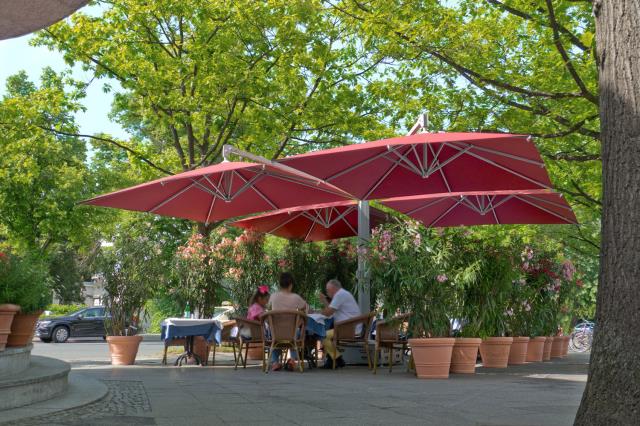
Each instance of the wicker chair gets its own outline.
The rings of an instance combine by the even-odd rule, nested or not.
[[[232,336],[232,330],[236,327],[236,323],[235,319],[230,321],[226,321],[222,323],[223,327],[221,333],[221,340],[220,345],[224,344],[231,345],[233,349],[234,363],[238,362],[237,361],[236,347],[239,343],[239,336]],[[214,342],[212,350],[212,366],[215,366],[216,350],[217,346]]]
[[[407,348],[408,341],[406,337],[407,336],[408,322],[411,316],[410,312],[405,314],[401,314],[387,320],[379,320],[376,324],[376,329],[373,368],[373,373],[377,374],[378,358],[383,347],[389,349],[389,372],[392,372],[394,350],[402,350],[403,358]]]
[[[333,345],[337,352],[339,346],[345,344],[361,344],[363,347],[367,356],[368,368],[371,368],[371,359],[369,351],[369,338],[371,324],[376,315],[376,311],[367,314],[351,318],[350,319],[334,323],[333,341]],[[337,353],[331,354],[333,363],[333,369],[336,369],[336,363]]]
[[[250,347],[259,347],[264,350],[264,342],[261,322],[257,321],[240,318],[235,319],[238,329],[238,335],[237,337],[239,349],[235,364],[235,369],[237,370],[239,364],[242,364],[243,368],[246,368],[248,353]],[[249,332],[251,337],[244,337],[243,334],[247,331]],[[264,352],[263,355],[263,369],[266,362],[264,358]],[[244,350],[244,356],[243,353],[243,348]]]
[[[261,316],[265,353],[268,347],[267,359],[271,359],[272,353],[274,349],[289,350],[295,350],[300,358],[298,365],[300,372],[304,372],[304,363],[302,358],[304,353],[307,316],[304,312],[295,310],[273,310],[265,313]],[[263,362],[263,368],[266,373],[270,366]]]

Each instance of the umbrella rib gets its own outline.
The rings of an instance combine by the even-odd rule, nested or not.
[[[420,156],[417,149],[416,150],[416,145],[411,145],[411,149],[414,154],[415,157],[421,171],[424,176],[424,173],[426,165],[422,163]]]
[[[153,213],[168,203],[172,201],[193,187],[196,186],[197,182],[193,180],[193,182],[180,190],[168,198],[164,200],[149,210],[148,211],[148,212]]]
[[[561,208],[568,211],[572,211],[571,207],[552,201],[543,199],[530,194],[526,196],[529,198],[534,199],[542,203],[552,205],[556,207]]]
[[[428,225],[428,227],[432,227],[439,221],[447,215],[452,210],[456,207],[462,202],[463,198],[459,199],[461,200],[456,201],[456,203],[449,208],[444,212]]]
[[[305,243],[306,242],[314,227],[316,223],[317,222],[313,221],[307,233],[304,238]]]
[[[361,162],[360,162],[349,167],[326,178],[325,181],[330,181],[352,171],[369,163],[384,157],[390,152],[386,150],[382,152]]]
[[[415,173],[420,176],[423,176],[423,170],[418,168],[414,163],[410,161],[407,154],[411,149],[410,148],[406,150],[408,152],[402,153],[398,153],[399,149],[390,149],[389,152],[394,154],[398,156],[400,161],[406,165],[409,169]]]
[[[235,173],[240,179],[244,181],[244,183],[241,188],[237,190],[235,194],[231,195],[231,185],[229,188],[229,196],[231,200],[232,200],[239,196],[251,187],[254,187],[254,185],[263,175],[263,171],[253,174],[255,175],[248,180],[236,171],[233,171],[231,177],[232,179]]]
[[[439,155],[441,151],[442,147],[442,144],[437,154],[433,151],[433,149],[430,144],[429,146],[429,150],[430,149],[434,158],[433,162],[438,164],[437,165],[439,166],[437,170],[439,171],[443,180],[448,191],[448,192],[452,192],[451,188],[445,175],[443,169],[446,164],[440,164]]]
[[[493,203],[493,199],[491,198],[489,198],[488,202],[492,213],[495,220],[496,224],[500,225],[500,222],[497,216],[496,208],[501,204],[504,203],[504,200],[500,203],[499,204],[494,206]],[[506,197],[504,198],[508,198],[510,197]]]
[[[466,146],[471,146],[474,150],[478,151],[482,151],[490,153],[508,158],[519,161],[527,163],[541,167],[544,167],[544,163],[539,161],[533,160],[513,154],[511,154],[501,151],[497,150],[476,145],[472,145],[461,142],[452,142],[451,144],[461,143]]]
[[[471,151],[466,151],[466,154],[478,159],[489,164],[508,172],[525,180],[547,189],[551,189],[548,185],[544,184],[521,173],[515,171],[499,164],[493,161]],[[454,145],[449,145],[456,149],[462,150],[463,148],[458,147]]]
[[[213,195],[223,199],[226,199],[226,195],[224,193],[220,188],[221,183],[224,176],[224,172],[221,174],[217,184],[215,184],[210,180],[209,175],[203,175],[203,178],[212,186],[213,190],[208,190],[208,188],[204,187],[204,184],[202,189],[206,189],[207,191]]]
[[[400,161],[401,160],[396,160],[398,161],[393,162],[392,166],[385,172],[383,176],[378,179],[377,181],[364,196],[363,199],[367,199],[387,177],[398,165]]]
[[[516,195],[515,198],[524,202],[547,213],[548,213],[570,224],[572,224],[576,222],[574,222],[561,215],[543,207],[537,204],[526,199]]]
[[[407,212],[404,214],[411,215],[419,211],[434,205],[441,202],[445,201],[446,197],[441,197],[433,201],[421,206]]]
[[[293,183],[310,188],[321,191],[331,194],[340,196],[347,199],[347,195],[352,196],[345,191],[343,192],[331,190],[331,189],[320,186],[318,184],[310,183],[306,181],[296,179],[291,177],[287,177],[280,175],[276,173],[264,171],[263,174],[274,178]]]
[[[257,194],[259,196],[265,200],[273,209],[277,209],[277,206],[265,195],[253,185],[249,185],[250,188],[254,190]],[[242,175],[238,174],[238,177],[245,182],[245,184],[249,183]]]
[[[329,227],[333,226],[341,220],[344,220],[346,216],[352,212],[355,208],[354,206],[347,208],[343,213],[339,213],[339,215],[333,220],[329,222]]]
[[[299,217],[304,214],[304,212],[300,212],[295,215],[291,216],[290,218],[283,222],[279,224],[274,228],[266,232],[270,234],[275,232],[282,227],[286,225]]]
[[[354,235],[358,235],[358,233],[349,222],[346,218],[346,216],[343,216],[342,219],[349,228],[353,233]]]

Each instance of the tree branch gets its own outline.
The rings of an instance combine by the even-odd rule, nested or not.
[[[546,27],[550,27],[550,25],[538,19],[530,14],[503,3],[497,0],[485,0],[486,2],[491,4],[505,11],[514,15],[530,21],[535,22]],[[586,46],[579,38],[565,27],[558,24],[558,30],[569,38],[572,44],[584,51],[589,51],[590,47]]]
[[[566,68],[580,89],[583,96],[588,100],[596,105],[599,105],[599,101],[597,97],[589,91],[585,84],[577,72],[561,41],[559,33],[559,25],[556,19],[554,10],[552,0],[546,0],[546,4],[548,9],[550,22],[553,34],[554,43],[564,62]]]
[[[45,131],[59,135],[72,137],[85,138],[108,143],[116,146],[128,152],[151,167],[167,175],[173,175],[175,174],[159,166],[141,154],[129,147],[109,138],[85,134],[73,133],[63,131],[43,126],[36,126]]]

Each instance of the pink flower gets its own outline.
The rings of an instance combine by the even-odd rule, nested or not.
[[[443,283],[447,281],[448,279],[447,275],[443,274],[441,274],[437,276],[436,279],[438,282]]]
[[[522,307],[523,305],[525,311],[528,312],[531,310],[531,306],[528,301],[523,301],[522,303]]]
[[[421,234],[417,233],[416,234],[413,241],[414,246],[417,248],[421,245]]]
[[[571,281],[576,270],[574,265],[573,264],[570,260],[565,260],[563,263],[562,269],[562,273],[564,277],[567,281]]]
[[[514,312],[511,308],[510,308],[505,311],[505,315],[511,317],[513,316]]]

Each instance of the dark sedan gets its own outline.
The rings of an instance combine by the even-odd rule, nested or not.
[[[46,343],[53,341],[57,343],[62,343],[71,337],[105,337],[105,329],[104,325],[105,311],[104,307],[93,307],[80,310],[67,316],[57,317],[48,317],[40,319],[36,326],[36,335],[42,341]]]

